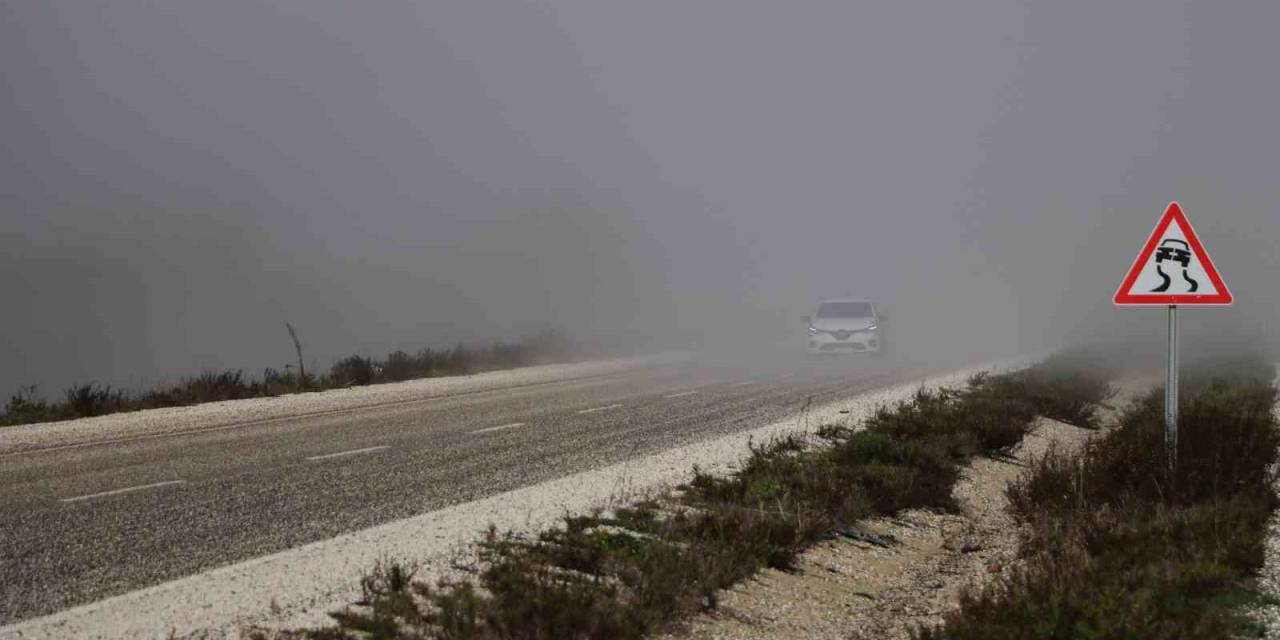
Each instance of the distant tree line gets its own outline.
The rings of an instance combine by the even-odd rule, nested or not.
[[[512,343],[501,341],[479,346],[460,345],[443,349],[424,348],[413,354],[398,350],[381,359],[354,354],[336,361],[328,371],[317,375],[307,373],[301,364],[301,348],[290,326],[299,356],[299,366],[286,365],[282,370],[267,368],[260,377],[247,376],[242,370],[212,371],[144,391],[133,392],[94,383],[77,385],[65,390],[61,399],[50,401],[41,396],[35,386],[23,387],[11,397],[0,416],[0,426],[5,426],[70,419],[163,407],[185,406],[217,401],[282,395],[288,393],[324,390],[433,377],[462,375],[532,365],[566,361],[584,353],[584,348],[573,344],[561,331],[546,330]]]

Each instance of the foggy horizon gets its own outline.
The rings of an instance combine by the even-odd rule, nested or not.
[[[548,326],[574,337],[660,349],[696,334],[711,348],[749,349],[798,336],[819,299],[847,294],[870,298],[889,310],[897,348],[926,363],[985,359],[1095,339],[1139,349],[1163,339],[1163,310],[1114,309],[1110,297],[1169,200],[1180,201],[1236,297],[1235,308],[1186,312],[1188,338],[1207,344],[1276,341],[1273,167],[1280,137],[1271,119],[1280,89],[1265,80],[1280,49],[1271,35],[1280,7],[1256,2],[1227,10],[1203,0],[1125,4],[991,1],[929,7],[811,2],[604,3],[574,0],[500,4],[387,2],[362,7],[335,1],[162,4],[111,0],[91,5],[9,4],[1,24],[0,284],[10,304],[0,323],[0,395],[34,383],[46,396],[88,381],[134,388],[205,370],[279,368],[294,358],[284,322],[297,326],[310,360],[323,367],[336,357],[518,338]]]

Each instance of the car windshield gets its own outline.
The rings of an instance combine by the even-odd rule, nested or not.
[[[870,303],[866,302],[827,302],[821,304],[817,314],[817,318],[868,318],[873,316],[872,307]]]

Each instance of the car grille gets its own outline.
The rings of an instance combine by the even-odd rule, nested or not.
[[[837,344],[827,343],[819,347],[820,350],[825,351],[838,351],[845,350],[861,352],[866,350],[866,346],[860,343]]]

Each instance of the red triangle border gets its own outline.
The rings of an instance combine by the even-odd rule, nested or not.
[[[1234,299],[1177,201],[1171,202],[1113,297],[1113,303],[1118,306],[1228,306],[1234,303]],[[1134,295],[1131,290],[1170,224],[1176,221],[1180,225],[1194,254],[1201,262],[1208,276],[1218,293],[1211,295],[1179,294]]]

